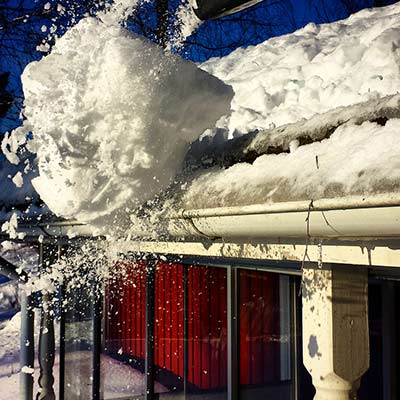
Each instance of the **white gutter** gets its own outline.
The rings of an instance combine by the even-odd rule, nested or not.
[[[164,222],[171,236],[180,238],[189,237],[234,239],[238,241],[249,241],[270,238],[280,239],[291,238],[316,238],[361,239],[400,238],[400,193],[393,194],[389,193],[367,197],[352,197],[280,203],[261,204],[239,207],[226,207],[207,209],[182,210],[171,215]],[[89,225],[73,221],[43,223],[30,225],[19,224],[17,232],[22,232],[31,237],[94,237],[97,232]],[[131,232],[139,238],[143,236],[143,232]]]
[[[17,230],[17,234],[24,234],[19,238],[14,240],[31,240],[35,242],[43,240],[58,238],[60,239],[64,238],[68,238],[70,239],[78,237],[95,237],[96,235],[94,228],[87,224],[76,221],[60,221],[56,222],[32,223],[26,223],[22,222],[18,224]],[[8,233],[0,234],[0,238],[9,239]]]
[[[371,197],[351,197],[336,199],[325,199],[314,201],[307,201],[267,204],[260,204],[242,207],[232,207],[197,210],[184,210],[171,216],[169,222],[169,233],[174,236],[200,236],[212,238],[243,238],[248,239],[273,238],[302,238],[306,237],[325,238],[391,238],[400,237],[400,194],[382,194]]]

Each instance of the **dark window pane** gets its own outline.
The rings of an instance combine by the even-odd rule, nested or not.
[[[184,302],[183,279],[183,265],[179,264],[158,263],[156,268],[155,283],[155,382],[155,393],[183,391],[183,382],[184,371],[184,342],[183,338],[184,328]]]
[[[398,345],[398,339],[400,335],[400,283],[396,280],[390,280],[391,276],[386,276],[383,271],[383,278],[379,278],[368,286],[368,292],[369,336],[370,354],[370,365],[368,371],[362,376],[358,393],[358,399],[363,400],[369,400],[382,399],[387,400],[400,398],[400,385],[398,377],[398,372],[400,369],[400,345]],[[392,277],[398,279],[398,276]]]
[[[292,349],[290,296],[290,282],[288,277],[270,273],[243,269],[238,272],[239,310],[239,371],[240,395],[241,399],[263,400],[280,398],[289,400],[293,398],[294,383],[292,379],[291,353]]]
[[[92,394],[93,370],[93,358],[92,354],[93,348],[93,307],[92,294],[86,286],[83,290],[75,289],[70,295],[69,303],[65,315],[65,373],[64,388],[65,398],[72,400],[77,400],[91,398]]]
[[[227,283],[226,272],[225,268],[197,267],[190,267],[188,273],[188,386],[191,392],[220,392],[219,398],[226,398],[227,372]]]
[[[106,289],[105,304],[105,332],[104,349],[101,359],[102,393],[103,399],[129,399],[142,397],[146,391],[144,370],[145,348],[145,324],[146,284],[145,263],[120,263],[115,268],[116,272],[112,276]]]

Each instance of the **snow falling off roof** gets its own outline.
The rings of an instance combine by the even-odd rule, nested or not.
[[[63,217],[73,217],[82,221],[91,221],[121,212],[145,202],[168,185],[180,168],[190,142],[194,140],[207,128],[212,127],[220,116],[228,113],[232,96],[232,89],[216,78],[197,68],[194,64],[167,53],[148,41],[133,35],[117,25],[109,25],[88,17],[69,31],[57,42],[50,55],[37,62],[29,64],[22,77],[25,99],[25,114],[34,134],[33,149],[37,152],[40,176],[33,180],[34,187],[52,211]]]
[[[320,26],[311,24],[292,34],[271,39],[257,46],[237,50],[227,57],[210,60],[201,67],[233,87],[234,95],[230,112],[231,89],[210,75],[201,72],[191,64],[169,55],[145,41],[129,34],[117,26],[89,19],[84,20],[60,39],[51,55],[29,66],[23,76],[26,104],[25,114],[33,127],[39,159],[40,176],[34,183],[44,200],[59,214],[89,221],[119,211],[128,216],[124,209],[145,201],[167,186],[179,171],[188,143],[199,135],[212,144],[242,134],[258,129],[270,129],[253,136],[253,145],[259,149],[278,144],[279,151],[254,158],[248,163],[237,163],[226,169],[216,168],[200,171],[188,178],[178,196],[184,208],[202,208],[344,196],[356,194],[372,194],[400,189],[398,96],[386,97],[400,92],[400,3],[388,7],[362,11],[346,20]],[[348,107],[361,102],[388,110],[388,118],[379,121],[370,109],[361,120],[348,119]],[[303,134],[296,128],[313,130],[312,138],[304,143],[296,139]],[[319,124],[323,127],[335,126],[327,135],[319,135]],[[280,129],[273,128],[291,123],[297,124]],[[219,129],[204,130],[215,126]]]

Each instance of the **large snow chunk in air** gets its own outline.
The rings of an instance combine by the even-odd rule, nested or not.
[[[25,99],[25,115],[33,128],[35,150],[38,156],[39,176],[33,182],[35,188],[52,211],[63,217],[73,217],[83,221],[90,221],[139,204],[149,199],[168,185],[180,168],[189,143],[196,139],[204,130],[213,126],[220,116],[229,112],[233,93],[231,88],[191,63],[166,52],[148,41],[133,35],[117,25],[112,26],[88,17],[65,34],[56,44],[51,54],[40,61],[29,64],[22,76]]]

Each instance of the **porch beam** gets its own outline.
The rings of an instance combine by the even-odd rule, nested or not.
[[[214,257],[236,260],[247,260],[257,262],[263,262],[264,267],[266,259],[269,262],[279,261],[279,264],[271,264],[270,269],[276,272],[300,274],[298,264],[282,264],[282,262],[289,261],[302,262],[306,253],[308,259],[313,262],[317,262],[321,251],[318,245],[320,241],[311,242],[306,245],[304,240],[285,241],[284,244],[271,240],[264,239],[262,242],[242,243],[228,241],[220,242],[203,242],[199,241],[191,242],[136,241],[116,242],[110,244],[109,250],[110,258],[115,259],[126,253],[154,253],[168,256],[180,255],[184,257],[203,257],[207,258]],[[351,242],[323,241],[322,254],[324,262],[331,263],[359,265],[374,268],[381,266],[399,268],[400,264],[400,239],[384,241],[355,241]]]

